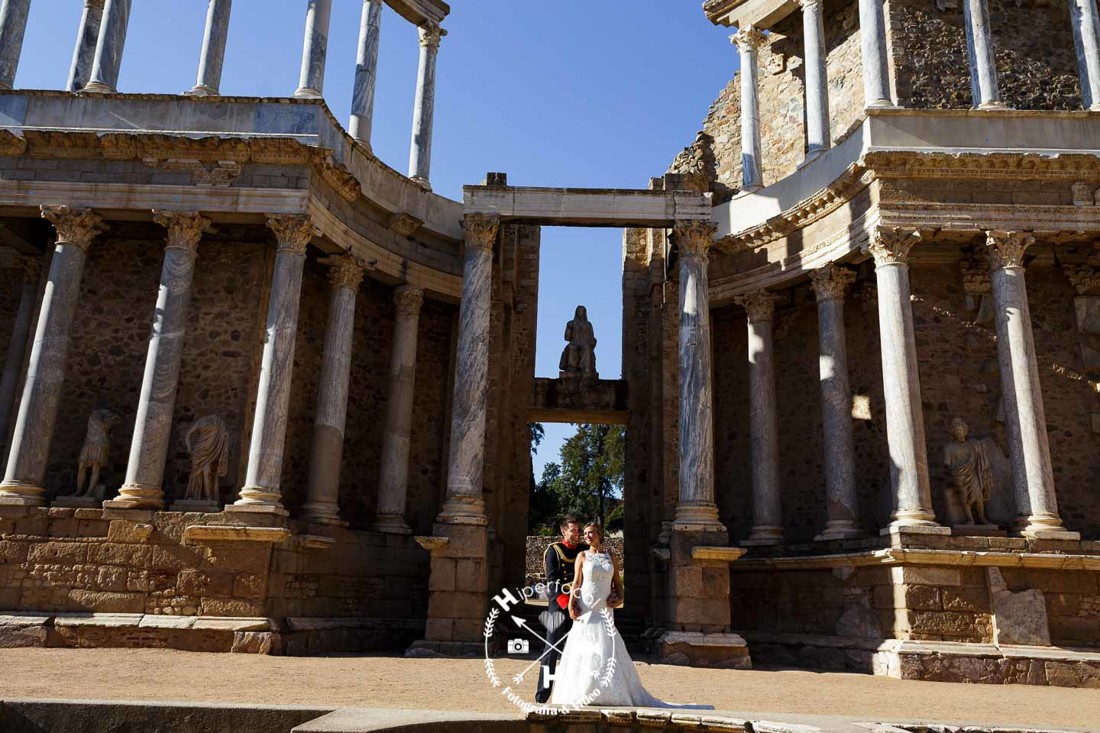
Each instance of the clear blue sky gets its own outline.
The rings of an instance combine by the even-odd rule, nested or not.
[[[650,177],[662,174],[674,156],[694,139],[711,103],[734,73],[738,56],[727,40],[729,30],[712,27],[702,14],[700,0],[454,0],[439,58],[432,170],[433,187],[440,194],[460,200],[462,184],[479,183],[488,171],[505,171],[514,185],[645,188]],[[604,379],[621,376],[621,230],[608,229],[544,229],[537,348],[537,374],[556,377],[563,329],[577,304],[585,304],[596,331],[598,368]],[[306,0],[234,0],[222,87],[224,95],[288,96],[297,88]],[[202,0],[134,0],[119,83],[121,92],[178,93],[194,86],[207,3]],[[416,30],[387,7],[384,14],[373,135],[373,148],[380,158],[403,173],[407,168],[418,50]],[[78,0],[33,0],[16,88],[60,89],[65,85],[82,6]],[[337,118],[345,122],[349,113],[361,1],[334,0],[324,95]],[[547,426],[547,439],[536,458],[536,474],[546,460],[553,460],[570,426]]]

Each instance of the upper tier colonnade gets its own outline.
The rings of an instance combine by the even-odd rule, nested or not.
[[[116,93],[132,0],[84,0],[84,7],[65,90],[76,93]],[[451,8],[440,0],[388,0],[395,11],[418,27],[420,51],[408,177],[429,191],[437,55],[442,37],[447,34],[440,24]],[[383,5],[384,0],[363,0],[348,133],[370,151],[370,145]],[[322,98],[332,0],[308,0],[300,74],[294,96],[301,98]],[[186,94],[202,96],[219,96],[232,0],[209,0],[196,83]],[[0,90],[12,90],[19,63],[31,0],[3,0],[0,10]]]

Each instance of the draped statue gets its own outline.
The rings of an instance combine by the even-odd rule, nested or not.
[[[191,459],[191,471],[185,496],[185,500],[219,502],[218,479],[228,473],[229,435],[224,421],[215,414],[197,419],[187,433],[185,440]]]
[[[568,344],[563,351],[559,364],[560,376],[580,376],[598,378],[594,351],[597,341],[595,337],[592,325],[588,320],[585,306],[577,306],[574,317],[566,326],[564,337]]]
[[[78,460],[78,470],[76,491],[71,496],[104,498],[97,493],[103,469],[109,466],[110,458],[110,433],[122,418],[111,410],[101,409],[92,412],[87,423],[86,436]]]
[[[969,424],[957,417],[951,424],[952,441],[944,447],[944,464],[949,470],[952,480],[951,488],[957,509],[961,514],[958,519],[966,521],[959,523],[991,525],[986,516],[986,505],[995,487],[992,464],[995,457],[993,451],[999,450],[989,438],[978,440],[969,437]]]

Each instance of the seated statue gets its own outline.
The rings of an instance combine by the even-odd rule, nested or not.
[[[217,503],[219,499],[218,479],[228,473],[229,435],[224,421],[216,415],[209,415],[196,420],[185,436],[186,445],[191,458],[191,471],[184,499],[191,501],[205,501]]]
[[[587,318],[586,308],[582,306],[577,306],[574,317],[566,326],[564,337],[568,344],[563,351],[559,364],[560,376],[581,376],[599,378],[596,371],[594,350],[597,342],[592,325]]]
[[[77,497],[95,497],[103,499],[96,494],[102,470],[110,464],[110,433],[120,420],[120,416],[109,410],[101,409],[92,412],[87,423],[86,436],[78,460],[78,470],[76,491],[71,495]],[[87,469],[92,469],[89,478]]]
[[[944,447],[944,464],[950,471],[952,482],[950,499],[954,499],[954,506],[949,502],[953,523],[972,525],[991,525],[986,516],[986,505],[995,487],[992,464],[994,457],[991,452],[997,449],[990,439],[977,440],[969,437],[969,424],[957,417],[951,424],[952,441]]]

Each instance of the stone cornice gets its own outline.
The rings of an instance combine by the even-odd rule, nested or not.
[[[863,156],[862,163],[880,178],[936,178],[1029,179],[1077,181],[1100,178],[1100,159],[1093,155],[1074,153],[1049,154],[1014,152],[976,153],[961,153],[893,150],[895,151],[870,151]]]
[[[887,548],[873,551],[842,554],[795,557],[760,558],[744,558],[730,565],[731,569],[750,571],[764,568],[778,570],[811,570],[829,568],[910,564],[923,565],[980,567],[1012,567],[1055,570],[1100,570],[1100,555],[992,552],[967,550],[934,550]]]

